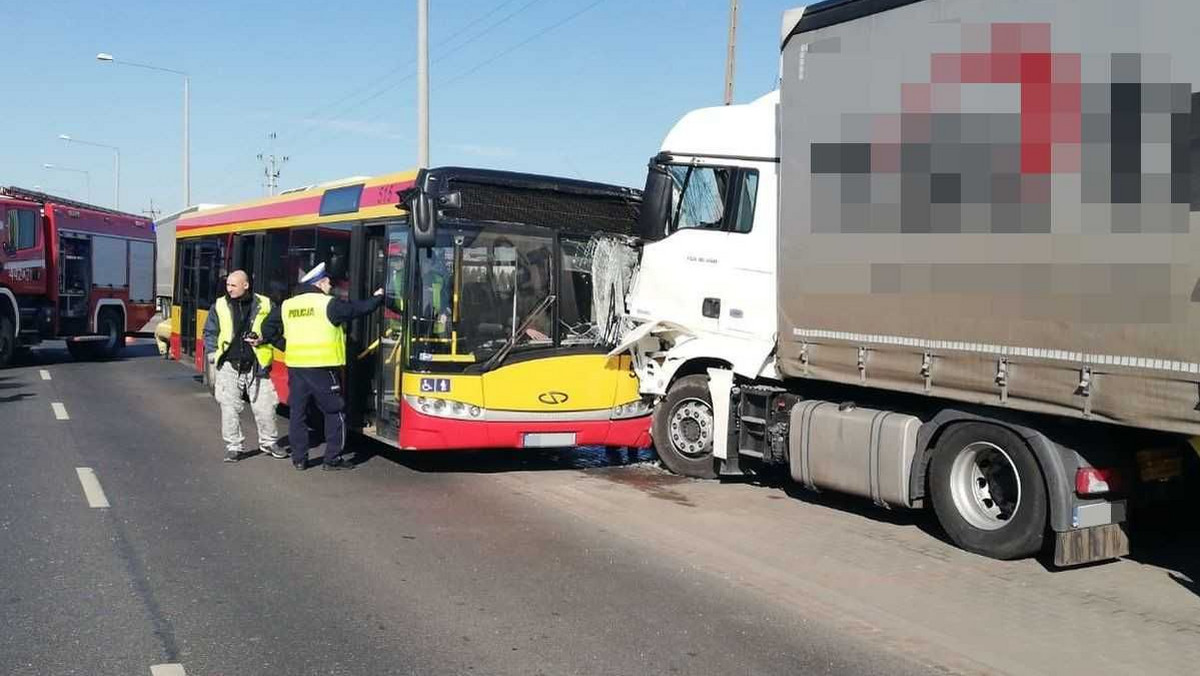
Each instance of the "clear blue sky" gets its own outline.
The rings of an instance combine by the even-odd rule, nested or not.
[[[40,186],[54,192],[85,198],[84,175],[43,169],[44,162],[90,171],[92,201],[111,206],[113,187],[112,152],[64,143],[59,134],[121,147],[122,209],[139,212],[151,203],[169,212],[182,206],[181,147],[182,77],[95,61],[97,52],[110,52],[119,59],[188,71],[191,75],[192,201],[230,203],[263,195],[262,168],[255,155],[272,149],[266,135],[277,132],[274,152],[290,156],[280,181],[283,188],[354,175],[372,175],[407,169],[415,164],[415,0],[340,2],[297,0],[287,3],[217,0],[193,3],[126,0],[112,2],[46,0],[19,3],[4,10],[4,49],[0,64],[0,185]],[[646,161],[676,119],[690,109],[722,102],[728,0],[477,0],[475,0],[431,0],[432,164],[464,164],[570,176],[640,186]],[[741,2],[736,99],[747,102],[774,87],[781,13],[805,0],[760,0]]]

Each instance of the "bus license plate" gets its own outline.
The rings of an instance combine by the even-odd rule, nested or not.
[[[576,433],[525,433],[523,439],[523,448],[554,448],[571,447],[576,445]]]

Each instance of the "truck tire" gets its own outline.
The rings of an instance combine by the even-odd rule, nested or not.
[[[717,477],[713,448],[714,417],[707,377],[703,375],[690,375],[679,379],[671,386],[666,396],[655,409],[652,420],[654,443],[660,459],[672,473],[695,478],[712,479]]]
[[[0,316],[0,368],[9,366],[13,361],[17,352],[17,340],[15,330],[15,325],[12,319],[6,316]]]
[[[932,502],[939,521],[953,542],[965,550],[996,559],[1008,560],[1029,557],[1042,549],[1047,526],[1048,501],[1044,478],[1033,453],[1022,439],[1011,431],[999,426],[981,423],[966,423],[949,429],[937,444],[931,465],[929,477]]]
[[[120,321],[117,313],[109,311],[104,313],[99,317],[98,334],[105,336],[105,340],[96,344],[95,356],[102,359],[112,359],[118,357],[125,345],[124,334],[124,328]]]

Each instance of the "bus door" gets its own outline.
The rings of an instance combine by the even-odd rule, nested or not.
[[[395,443],[398,439],[400,419],[400,387],[403,363],[403,329],[405,320],[408,265],[409,235],[407,224],[398,222],[366,228],[361,253],[354,254],[353,259],[365,261],[361,275],[363,297],[382,287],[385,292],[385,302],[382,311],[369,317],[359,329],[361,333],[356,343],[363,346],[351,368],[352,378],[362,384],[352,387],[359,402],[358,411],[364,432]]]
[[[220,243],[214,239],[183,239],[177,243],[178,260],[177,264],[178,286],[177,301],[180,307],[180,330],[181,350],[183,355],[196,356],[201,352],[199,336],[202,327],[200,312],[207,313],[214,298],[223,293],[224,289],[217,289],[217,285],[224,282],[220,277],[223,271],[221,257],[222,251]]]
[[[378,249],[373,251],[373,271],[378,275],[371,285],[371,289],[384,288],[384,306],[378,317],[378,357],[376,363],[376,433],[395,442],[400,438],[401,384],[404,362],[404,327],[406,327],[408,307],[408,223],[398,222],[387,225],[382,237],[377,240]]]
[[[195,349],[197,296],[196,259],[199,242],[195,240],[183,240],[178,242],[176,271],[178,278],[175,299],[180,308],[179,316],[181,355],[195,355]]]

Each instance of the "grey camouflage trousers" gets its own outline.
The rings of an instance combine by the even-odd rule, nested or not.
[[[244,437],[241,427],[241,414],[244,409],[243,393],[249,400],[256,424],[260,448],[268,448],[276,444],[279,435],[276,420],[277,392],[269,377],[259,377],[253,372],[240,374],[230,363],[223,363],[215,376],[215,397],[220,406],[222,434],[227,451],[242,453]]]

